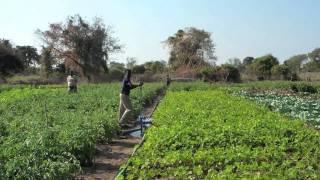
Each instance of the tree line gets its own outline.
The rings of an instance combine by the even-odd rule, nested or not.
[[[320,48],[316,48],[311,53],[296,55],[286,60],[281,64],[277,58],[271,54],[269,54],[259,57],[253,57],[249,56],[241,60],[238,58],[231,58],[225,63],[220,65],[216,65],[215,48],[215,44],[214,44],[210,33],[205,31],[194,28],[185,28],[187,29],[177,31],[174,35],[169,37],[165,42],[170,50],[169,66],[171,70],[174,70],[182,75],[186,74],[194,77],[203,79],[205,81],[216,81],[239,82],[242,80],[293,80],[291,81],[299,80],[299,74],[307,72],[320,72]]]
[[[64,22],[49,24],[48,30],[42,30],[38,29],[36,33],[41,41],[42,45],[40,52],[34,47],[28,45],[24,46],[14,46],[9,40],[3,39],[0,40],[0,75],[2,79],[16,73],[21,72],[32,74],[39,74],[44,78],[49,78],[55,75],[60,75],[64,76],[68,71],[73,71],[90,82],[99,80],[102,76],[117,80],[121,79],[125,68],[131,68],[135,74],[148,74],[146,75],[169,73],[179,76],[190,76],[202,79],[206,81],[230,81],[234,82],[241,81],[241,78],[256,80],[268,80],[272,79],[297,80],[300,72],[320,72],[320,47],[307,54],[295,55],[281,64],[277,58],[270,54],[259,57],[247,57],[242,60],[235,58],[230,59],[225,63],[221,65],[216,65],[215,46],[211,33],[204,30],[191,27],[181,29],[163,41],[164,45],[169,49],[170,56],[167,62],[163,60],[151,60],[139,65],[135,58],[127,58],[127,63],[121,63],[109,60],[111,55],[123,51],[123,47],[119,42],[110,26],[106,26],[100,18],[96,18],[91,22],[84,19],[79,15],[69,16]]]
[[[320,48],[315,48],[312,52],[305,54],[295,55],[286,60],[281,64],[278,59],[271,54],[268,54],[257,58],[251,57],[247,57],[242,60],[235,58],[229,59],[226,65],[232,66],[238,70],[240,74],[247,77],[247,79],[256,80],[299,80],[299,74],[309,72],[320,72]]]

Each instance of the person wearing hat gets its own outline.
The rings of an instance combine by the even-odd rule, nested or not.
[[[127,69],[123,80],[120,94],[119,113],[119,124],[121,128],[126,128],[130,127],[130,124],[126,124],[126,122],[128,118],[133,110],[131,101],[129,95],[130,95],[130,91],[135,88],[143,85],[143,82],[140,82],[137,86],[136,84],[132,84],[131,79],[131,70],[129,69]]]

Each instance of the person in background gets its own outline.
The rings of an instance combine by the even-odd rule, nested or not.
[[[169,86],[171,82],[171,77],[170,79],[169,74],[167,74],[166,79],[166,85]]]
[[[68,90],[69,93],[73,93],[77,92],[77,80],[73,72],[74,71],[70,71],[70,73],[67,78]]]
[[[120,94],[119,113],[119,124],[121,128],[129,128],[130,126],[130,124],[126,124],[126,122],[128,118],[131,114],[132,110],[133,110],[131,101],[129,95],[130,95],[130,91],[135,88],[143,85],[143,82],[140,82],[137,86],[136,84],[132,84],[131,79],[131,70],[129,69],[127,69],[123,80]]]

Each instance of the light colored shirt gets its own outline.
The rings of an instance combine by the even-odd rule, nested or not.
[[[69,87],[72,86],[76,86],[77,85],[77,81],[75,77],[70,75],[67,77],[67,82]]]

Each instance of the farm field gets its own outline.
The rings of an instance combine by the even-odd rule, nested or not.
[[[312,94],[300,92],[296,93],[289,91],[293,86],[304,87],[301,82],[261,82],[236,84],[216,83],[211,84],[198,82],[188,83],[173,83],[167,91],[166,95],[153,115],[153,126],[147,130],[144,143],[120,170],[119,179],[189,178],[200,179],[233,178],[292,178],[296,177],[309,178],[320,178],[320,149],[320,133],[315,129],[318,127],[319,99],[318,93]],[[73,179],[75,175],[81,171],[83,165],[91,165],[94,158],[95,144],[100,141],[107,141],[112,139],[118,131],[117,116],[120,84],[93,84],[81,85],[78,94],[68,94],[64,86],[56,85],[34,87],[28,86],[2,86],[0,94],[0,179]],[[164,86],[160,83],[150,83],[143,86],[142,97],[139,90],[132,91],[131,98],[137,115],[141,107],[140,96],[145,104],[149,103],[153,98]],[[311,84],[317,91],[320,87],[318,83]],[[284,93],[293,93],[288,96]]]
[[[248,0],[234,2],[221,0],[184,2],[156,0],[150,1],[94,1],[27,1],[11,0],[1,4],[0,53],[0,180],[106,180],[193,179],[320,179],[320,36],[317,30],[320,26],[317,21],[320,16],[320,1],[286,1],[270,0],[263,2]]]
[[[277,112],[272,112],[267,108],[244,98],[235,96],[229,93],[250,87],[244,84],[230,85],[223,87],[212,86],[201,84],[182,83],[171,86],[166,96],[160,104],[153,117],[153,125],[145,135],[145,141],[142,147],[138,149],[136,154],[130,158],[127,164],[122,167],[123,173],[119,175],[119,179],[153,179],[157,178],[186,179],[252,178],[277,179],[288,179],[298,177],[304,179],[316,179],[320,177],[320,132],[309,127],[301,120],[295,120]],[[285,84],[274,83],[273,87],[281,88],[290,87],[291,83]],[[260,88],[266,88],[271,87],[261,83]]]
[[[39,88],[25,87],[14,88],[12,89],[8,88],[0,93],[0,179],[72,179],[74,174],[81,170],[81,165],[88,165],[92,163],[95,143],[101,140],[108,140],[115,136],[119,128],[117,122],[119,94],[120,87],[119,83],[110,84],[84,85],[80,86],[79,94],[68,94],[64,86],[43,86]],[[142,102],[148,103],[157,92],[164,87],[162,83],[152,83],[144,86],[142,93]],[[140,101],[140,90],[132,91],[131,97],[137,114],[141,106]]]
[[[236,94],[242,96],[246,98],[254,101],[269,108],[270,110],[279,112],[284,115],[289,117],[296,118],[306,121],[309,124],[313,126],[318,129],[320,128],[320,99],[313,96],[308,96],[286,95],[280,95],[273,93],[250,93],[246,91],[242,91]]]

